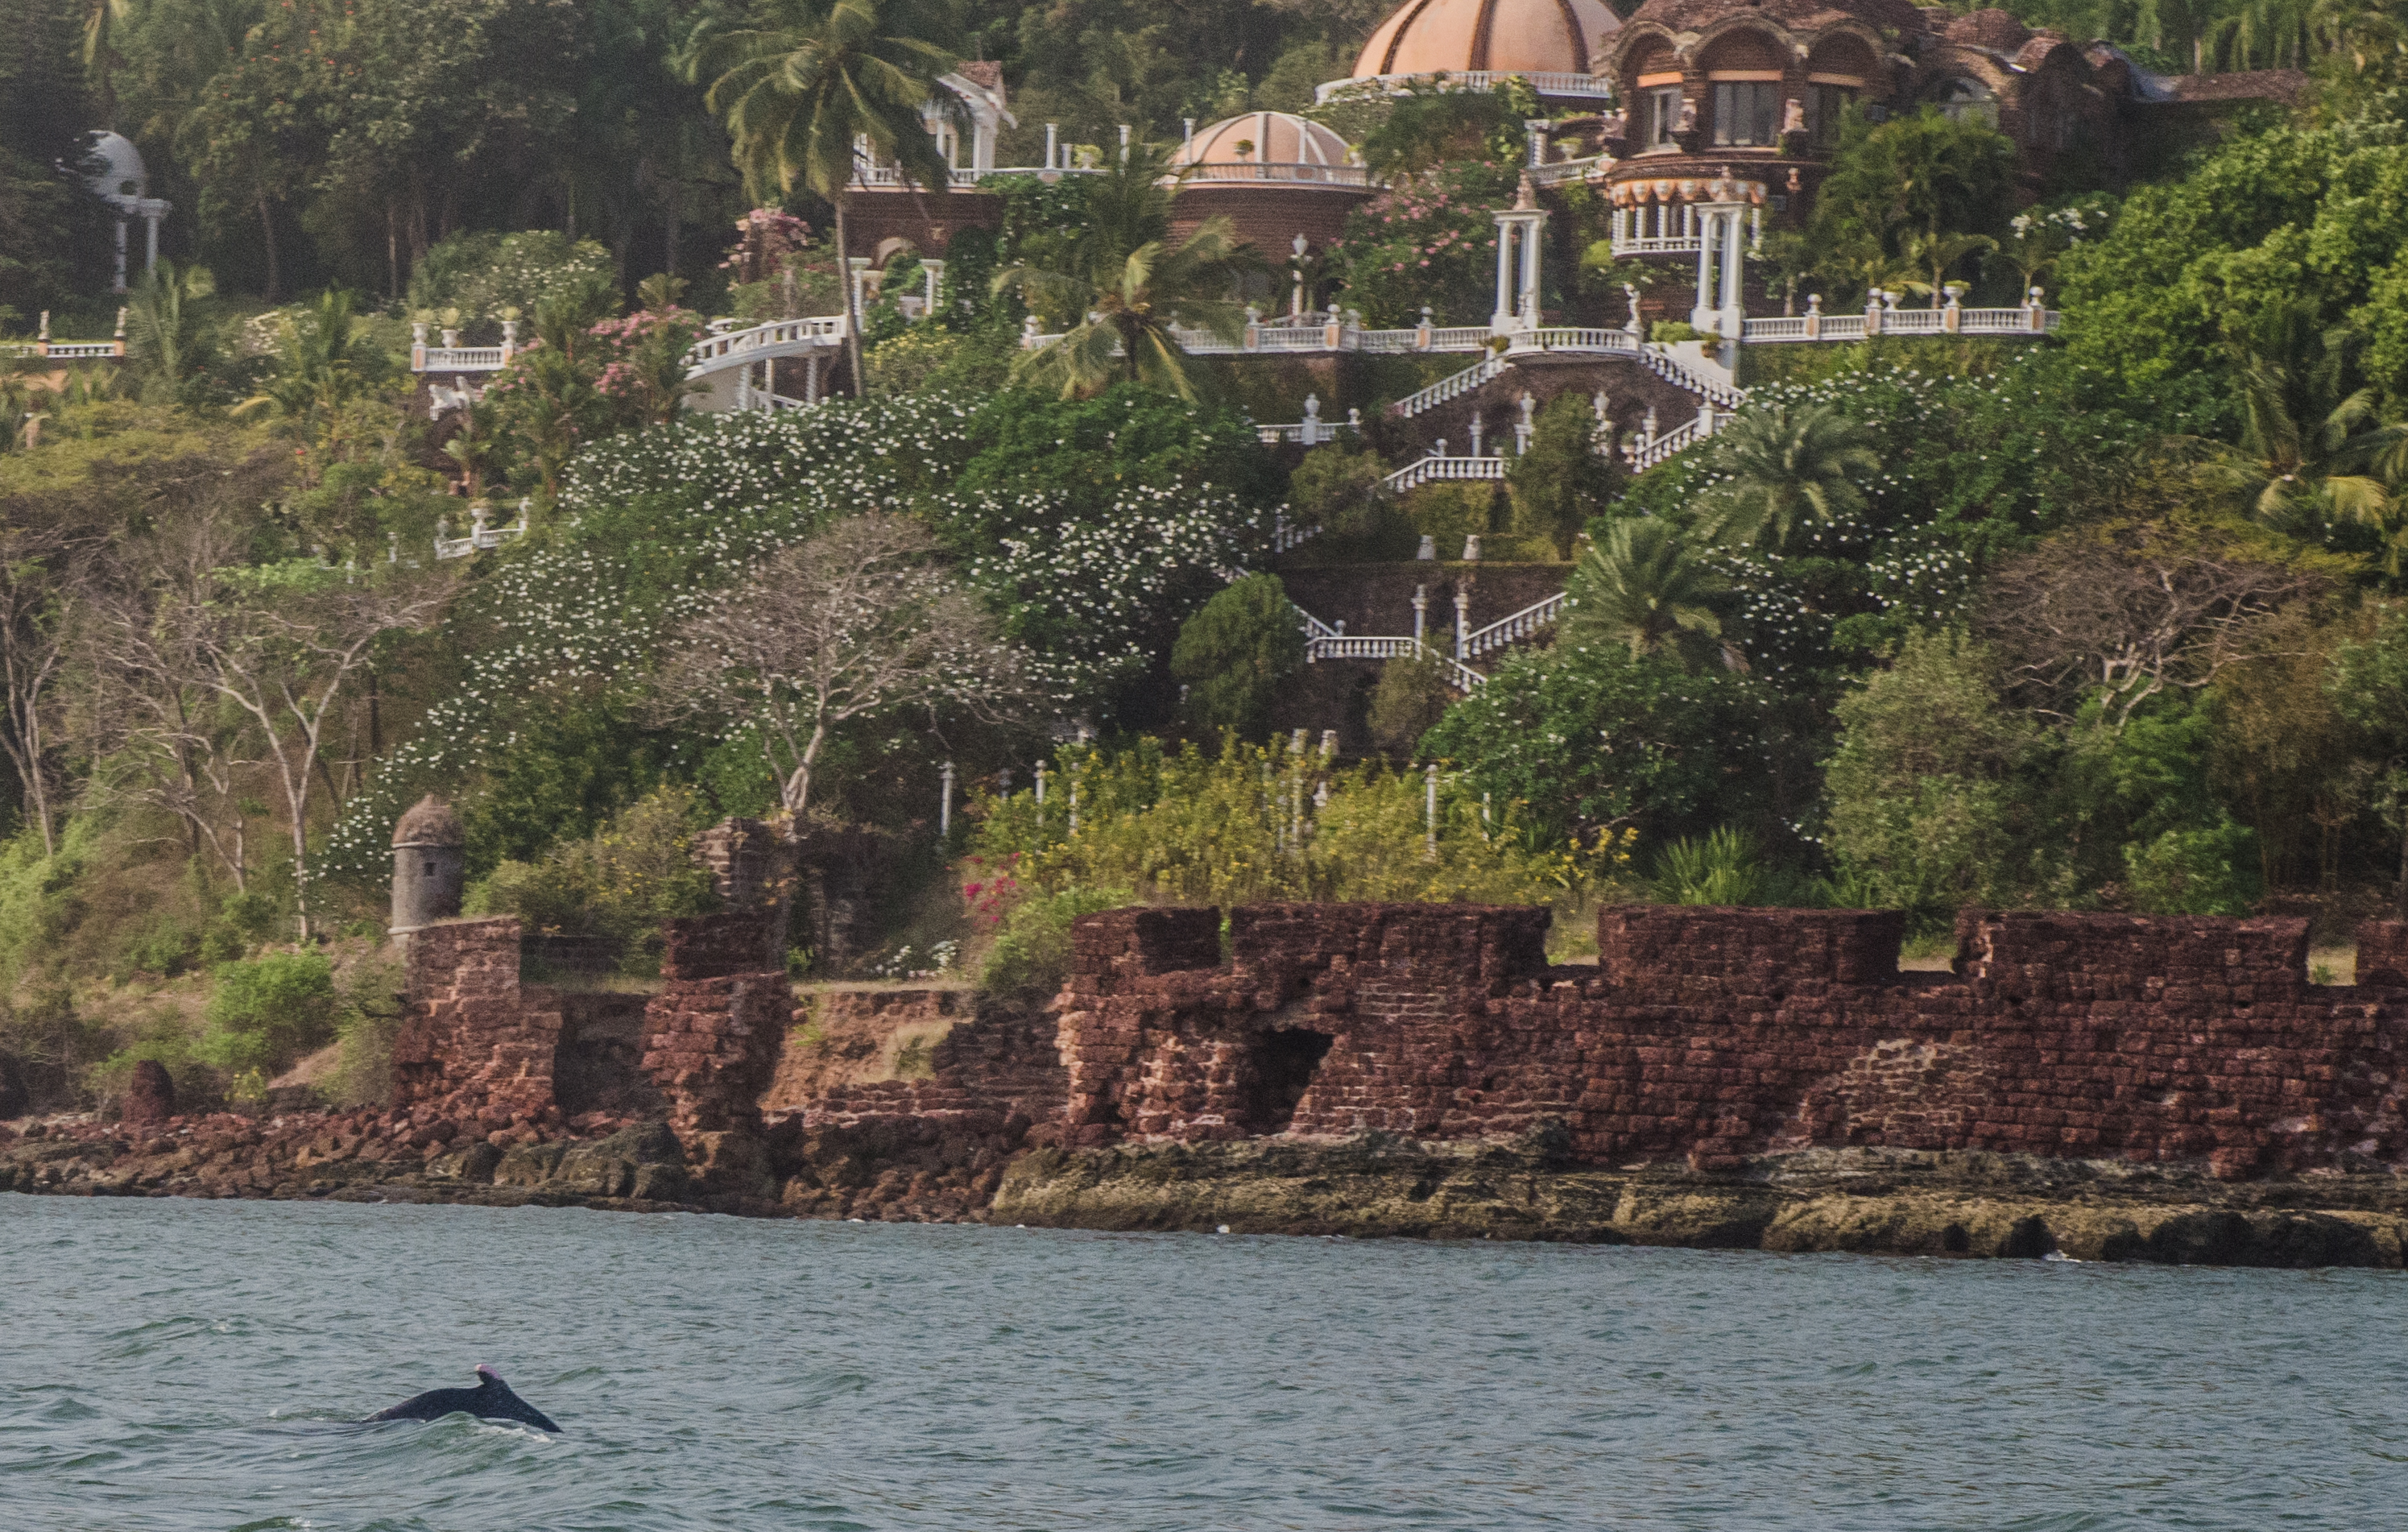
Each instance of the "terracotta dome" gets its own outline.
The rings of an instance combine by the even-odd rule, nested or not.
[[[1470,72],[1595,74],[1603,71],[1607,50],[1621,23],[1603,0],[1408,0],[1369,38],[1353,72],[1353,78]]]
[[[1929,31],[1925,12],[1910,0],[1646,0],[1629,19],[1630,26],[1653,23],[1672,34],[1698,32],[1733,19],[1759,19],[1773,21],[1794,32],[1819,32],[1841,21],[1852,19],[1907,34]]]
[[[1350,150],[1344,138],[1329,128],[1291,114],[1258,110],[1227,119],[1202,128],[1171,157],[1173,166],[1235,165],[1343,166],[1350,163]]]
[[[2032,34],[2014,15],[2002,9],[1986,8],[1957,19],[1946,27],[1945,37],[1950,41],[2011,55],[2022,47]]]
[[[457,846],[465,844],[465,832],[456,813],[449,804],[430,794],[426,795],[402,816],[394,829],[393,845]]]

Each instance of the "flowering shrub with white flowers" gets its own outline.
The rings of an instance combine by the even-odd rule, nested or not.
[[[1133,408],[926,394],[831,403],[807,412],[688,415],[670,426],[615,437],[590,446],[567,465],[553,529],[483,557],[493,566],[446,624],[449,646],[469,656],[464,683],[428,713],[416,737],[388,756],[370,788],[352,799],[325,849],[327,876],[380,879],[390,862],[389,829],[405,805],[428,789],[455,792],[517,741],[524,724],[563,697],[596,697],[632,716],[663,636],[755,561],[839,517],[880,509],[921,514],[1035,658],[1039,678],[1064,709],[1108,710],[1113,692],[1142,676],[1182,620],[1233,569],[1264,557],[1279,510],[1254,483],[1241,488],[1201,477],[1227,433],[1219,422],[1182,424],[1184,408],[1157,401]],[[1062,425],[1052,475],[1028,470],[1025,458],[1043,448],[1050,410],[1079,418]],[[1075,449],[1097,444],[1144,451],[1117,460]]]
[[[1806,519],[1779,552],[1746,547],[1712,550],[1707,560],[1732,587],[1736,610],[1727,631],[1756,673],[1784,687],[1822,688],[1914,629],[1943,626],[1961,616],[1987,560],[2063,524],[2112,480],[2111,467],[2154,430],[2117,406],[2109,382],[2056,350],[2033,350],[1975,377],[1876,359],[1813,380],[1762,382],[1751,393],[1748,408],[1828,403],[1868,430],[1882,466],[1856,485],[1865,497],[1862,510],[1833,523]],[[1721,480],[1712,439],[1636,480],[1620,510],[1681,518],[1689,505]]]

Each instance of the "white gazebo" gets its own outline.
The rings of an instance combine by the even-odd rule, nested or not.
[[[116,213],[112,293],[127,292],[128,223],[138,218],[146,222],[145,275],[156,269],[160,223],[173,208],[169,201],[148,196],[147,170],[139,151],[130,140],[114,132],[105,131],[88,135],[84,159],[92,167],[85,184]]]

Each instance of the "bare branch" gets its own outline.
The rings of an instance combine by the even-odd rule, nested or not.
[[[655,680],[654,711],[665,720],[703,717],[757,730],[773,770],[782,779],[782,808],[799,817],[809,806],[813,773],[832,733],[852,721],[923,709],[996,722],[1018,713],[1026,696],[1019,651],[1001,637],[995,621],[952,573],[934,561],[938,547],[924,527],[905,516],[871,514],[848,519],[819,536],[777,552],[680,631]]]

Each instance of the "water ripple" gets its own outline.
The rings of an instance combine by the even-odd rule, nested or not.
[[[627,1532],[709,1527],[1211,1532],[1263,1529],[1610,1527],[1617,1532],[2353,1528],[2408,1490],[2400,1277],[1514,1246],[1131,1235],[605,1215],[584,1211],[0,1197],[0,1525],[132,1532],[279,1528],[420,1532],[491,1527]],[[466,1385],[475,1362],[494,1361],[566,1434],[475,1422],[357,1424],[361,1416],[427,1387]]]

